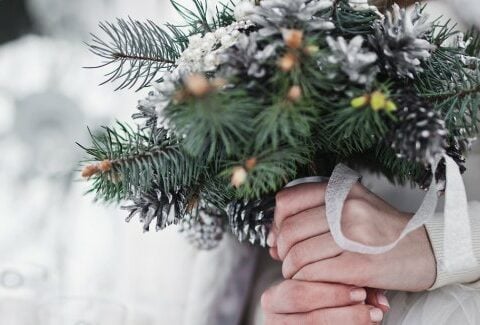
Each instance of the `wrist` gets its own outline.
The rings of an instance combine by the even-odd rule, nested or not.
[[[467,269],[454,272],[447,272],[442,266],[444,255],[443,241],[444,231],[444,219],[442,214],[437,214],[427,222],[425,226],[435,259],[436,263],[436,277],[435,281],[429,290],[433,290],[450,284],[469,283],[480,280],[480,266],[472,269]],[[472,218],[472,236],[477,237],[480,232],[480,222],[476,218]],[[470,204],[469,208],[470,215],[480,212],[480,204],[474,205]],[[476,247],[479,245],[474,245],[475,254],[479,259],[480,253],[480,247]]]

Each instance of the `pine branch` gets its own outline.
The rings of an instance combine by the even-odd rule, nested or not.
[[[424,95],[424,97],[437,101],[444,101],[454,96],[460,99],[462,99],[468,96],[480,93],[480,84],[472,88],[465,89],[458,91],[453,91],[435,94],[430,94]]]
[[[379,18],[376,12],[372,10],[359,11],[353,9],[350,5],[348,0],[337,0],[334,4],[332,12],[332,17],[337,28],[335,33],[344,37],[349,35],[368,34],[372,33],[373,22],[379,19]]]
[[[243,166],[247,172],[247,176],[244,182],[236,189],[235,194],[238,199],[245,200],[255,200],[260,199],[272,193],[276,193],[289,182],[295,179],[299,170],[309,162],[311,157],[311,146],[303,146],[293,147],[283,143],[281,146],[274,150],[266,150],[262,152],[255,152],[252,156],[256,162],[250,167],[248,161],[231,161],[226,163],[227,167],[220,174],[228,181],[237,167]]]
[[[117,201],[127,199],[138,194],[150,191],[154,185],[162,191],[167,193],[191,186],[197,181],[206,168],[199,159],[193,159],[183,151],[178,140],[167,131],[163,129],[155,129],[149,132],[139,130],[135,131],[124,124],[118,123],[116,129],[104,127],[104,132],[98,135],[92,135],[92,147],[82,147],[95,163],[85,167],[83,176],[93,178],[92,192],[97,193],[97,198],[106,201]]]
[[[175,61],[161,58],[157,58],[144,56],[139,56],[131,55],[123,53],[112,53],[112,57],[116,58],[117,59],[121,59],[149,61],[166,64],[171,64],[171,65],[175,64]]]
[[[303,145],[306,139],[311,136],[311,130],[316,121],[316,115],[317,111],[312,103],[306,100],[299,99],[299,102],[293,102],[287,99],[288,88],[284,91],[284,95],[279,98],[275,99],[271,106],[267,107],[255,117],[255,129],[256,139],[255,144],[256,150],[266,145],[276,148],[282,143],[287,143],[292,146]]]
[[[216,7],[214,16],[209,15],[208,0],[191,0],[194,10],[192,10],[181,4],[175,0],[170,0],[171,4],[182,17],[190,29],[198,33],[204,34],[208,32],[211,32],[220,27],[228,26],[235,21],[233,13],[234,2],[232,0],[228,3],[219,3]]]
[[[424,71],[415,81],[415,86],[418,93],[436,104],[436,108],[440,111],[451,133],[465,134],[467,136],[473,136],[477,133],[478,128],[480,105],[480,66],[473,69],[466,66],[462,61],[462,52],[455,48],[443,47],[439,47],[435,52],[431,59],[425,63]]]
[[[186,135],[183,143],[185,150],[193,156],[204,156],[211,160],[219,154],[232,155],[252,139],[253,117],[258,110],[258,102],[253,98],[249,97],[243,89],[233,89],[214,92],[199,98],[195,97],[188,98],[178,103],[174,103],[165,109],[164,114],[173,129],[179,135]]]
[[[101,23],[100,28],[106,36],[105,40],[94,34],[90,46],[90,51],[105,60],[102,64],[94,68],[112,66],[111,71],[106,74],[107,79],[102,84],[109,82],[120,81],[120,85],[116,89],[131,88],[139,84],[138,90],[147,86],[157,77],[159,72],[171,69],[186,46],[186,34],[172,26],[163,29],[150,20],[144,23],[131,19],[127,20],[117,19],[116,23]]]
[[[367,151],[385,139],[389,126],[395,119],[392,112],[384,108],[373,108],[370,101],[372,94],[364,89],[354,87],[350,87],[347,93],[330,94],[329,103],[325,105],[329,108],[319,119],[319,124],[314,138],[317,142],[317,146],[324,151],[337,154],[342,157],[348,156]],[[376,92],[384,95],[386,100],[395,105],[395,95],[391,95],[393,86],[392,84],[385,83],[377,86]],[[365,98],[365,102],[357,108],[351,105],[355,98]]]
[[[386,122],[389,119],[383,115],[383,112],[376,112],[369,108],[357,109],[350,107],[342,108],[337,112],[330,114],[322,118],[322,138],[321,147],[325,150],[336,152],[343,155],[347,155],[364,151],[376,145],[376,143],[384,137],[388,129]]]
[[[160,27],[152,21],[142,22],[131,19],[119,19],[114,23],[104,22],[99,25],[105,39],[92,33],[92,41],[88,45],[91,52],[104,59],[104,63],[91,68],[98,68],[112,66],[111,71],[105,74],[107,78],[103,83],[119,81],[118,89],[137,87],[137,91],[148,86],[152,81],[160,80],[159,73],[173,68],[177,60],[188,45],[188,37],[194,34],[202,34],[230,24],[234,21],[232,4],[221,4],[217,6],[215,15],[211,18],[208,14],[207,1],[192,0],[195,9],[191,10],[175,1],[171,0],[171,4],[184,19],[186,23],[183,27],[170,24]]]
[[[466,34],[465,36],[465,40],[470,42],[466,50],[466,54],[475,57],[479,57],[480,55],[480,30],[479,30],[475,28],[471,28]]]

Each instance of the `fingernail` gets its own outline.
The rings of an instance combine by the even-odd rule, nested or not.
[[[269,233],[269,234],[267,238],[267,244],[269,247],[273,247],[275,244],[276,239],[276,235],[274,231],[272,229]]]
[[[370,310],[370,315],[372,323],[373,322],[378,322],[382,321],[383,317],[383,311],[377,308],[374,308]]]
[[[350,293],[351,300],[355,302],[360,302],[365,300],[367,296],[366,290],[362,288],[354,288]]]
[[[390,306],[387,297],[381,292],[377,292],[377,302],[381,305],[386,306],[384,307],[390,308]]]

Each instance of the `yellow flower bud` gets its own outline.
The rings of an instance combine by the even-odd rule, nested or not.
[[[391,100],[387,100],[385,107],[385,108],[388,112],[392,112],[397,110],[397,105]]]
[[[353,99],[352,98],[351,105],[354,108],[361,108],[368,104],[369,98],[369,96],[367,95],[362,95],[364,96],[357,97]]]
[[[314,55],[319,52],[319,47],[315,45],[310,45],[306,47],[305,46],[304,53],[311,56],[312,55]]]
[[[385,108],[386,104],[386,99],[387,101],[385,94],[379,91],[376,91],[372,93],[370,97],[370,102],[371,106],[374,111],[378,111]]]

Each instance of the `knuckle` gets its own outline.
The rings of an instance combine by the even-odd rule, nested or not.
[[[293,239],[295,226],[295,223],[288,219],[283,222],[283,223],[278,235],[277,244],[278,250],[283,254],[287,254],[288,251],[293,243]]]
[[[368,191],[364,185],[359,182],[356,182],[352,187],[350,194],[351,193],[355,195],[361,195]]]
[[[292,275],[292,273],[295,273],[303,267],[305,263],[305,255],[303,249],[298,245],[296,245],[291,248],[284,262],[284,267],[283,272],[284,270],[284,276],[288,277]]]
[[[285,235],[286,236],[285,239],[290,239],[290,237],[294,232],[296,224],[295,223],[293,219],[289,218],[288,217],[282,224],[280,231],[280,233]]]
[[[273,290],[269,289],[263,293],[261,297],[261,306],[264,311],[268,311],[272,309],[273,301],[273,296],[272,291]]]
[[[312,270],[310,265],[306,265],[297,272],[294,278],[298,280],[305,281],[315,281],[315,272]]]
[[[275,208],[276,208],[278,212],[281,212],[285,210],[285,208],[288,204],[288,197],[290,196],[289,192],[290,193],[288,189],[284,189],[276,194],[275,198],[276,202]]]
[[[369,244],[374,239],[371,235],[372,227],[372,216],[371,209],[369,203],[363,200],[359,199],[349,199],[345,204],[343,214],[342,224],[342,228],[346,236],[353,240],[359,241],[365,244]]]
[[[302,285],[298,282],[291,282],[290,286],[291,286],[290,290],[290,294],[292,298],[296,301],[303,299],[304,299],[308,291],[305,286]]]
[[[277,242],[277,250],[279,255],[282,260],[284,259],[287,253],[290,239],[288,237],[290,236],[286,233],[281,232],[278,237]]]

